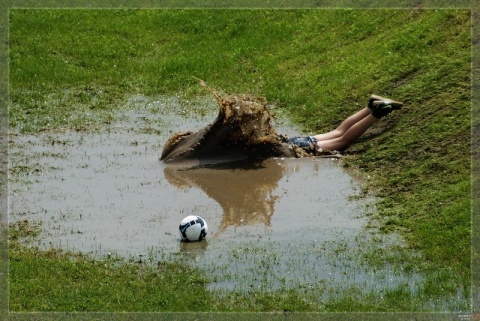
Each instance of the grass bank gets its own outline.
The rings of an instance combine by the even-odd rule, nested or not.
[[[411,250],[421,250],[422,260],[412,259],[412,266],[426,273],[428,279],[424,288],[413,299],[410,293],[399,291],[388,301],[379,302],[374,295],[360,303],[347,295],[344,299],[323,304],[289,293],[252,295],[248,304],[239,305],[239,297],[224,298],[221,303],[204,291],[196,300],[210,310],[267,311],[271,310],[382,311],[418,310],[422,303],[459,294],[469,296],[470,274],[470,79],[470,12],[466,10],[383,10],[11,10],[10,15],[10,130],[28,133],[65,129],[92,130],[111,121],[115,111],[131,95],[138,93],[149,95],[173,94],[186,98],[206,94],[191,76],[206,80],[210,85],[230,93],[250,93],[264,96],[308,132],[315,133],[331,129],[347,116],[364,106],[371,93],[386,95],[406,103],[404,109],[379,122],[356,144],[348,150],[344,166],[359,169],[371,177],[369,192],[374,192],[380,199],[375,219],[385,232],[400,231],[408,241]],[[86,280],[101,278],[100,263],[77,257],[72,260],[59,252],[44,253],[17,246],[14,241],[10,249],[11,308],[18,311],[47,310],[162,310],[156,299],[148,300],[152,294],[149,282],[162,273],[138,268],[109,266],[119,279],[136,276],[131,282],[114,282],[116,288],[93,301],[72,307],[67,301],[35,302],[35,289],[48,289],[55,279],[67,278],[57,293],[66,292],[61,297],[66,298],[78,291],[89,295],[93,290]],[[125,302],[110,306],[112,295],[135,291],[149,306]],[[34,284],[29,283],[45,261],[52,268],[40,270],[48,276]],[[371,257],[373,265],[397,258],[380,253]],[[163,310],[182,310],[178,301]],[[203,281],[195,275],[194,280],[201,285]]]

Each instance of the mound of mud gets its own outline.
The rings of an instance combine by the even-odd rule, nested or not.
[[[267,107],[267,101],[263,98],[246,95],[226,95],[206,85],[204,81],[200,81],[200,85],[214,95],[219,107],[219,113],[215,121],[197,132],[185,132],[175,134],[167,140],[161,155],[161,161],[170,162],[191,159],[214,159],[222,158],[230,160],[253,158],[284,157],[299,157],[312,156],[302,149],[288,143],[287,137],[276,133],[271,124],[271,115]]]

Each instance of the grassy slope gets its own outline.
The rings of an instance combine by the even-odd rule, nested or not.
[[[423,294],[431,297],[456,294],[456,288],[440,286],[439,280],[452,279],[465,287],[469,284],[470,232],[470,16],[468,11],[442,10],[411,10],[225,11],[221,10],[165,11],[56,11],[14,10],[11,14],[11,97],[10,122],[12,127],[32,132],[63,127],[80,129],[111,120],[111,110],[121,104],[126,95],[139,92],[148,95],[182,93],[187,96],[204,94],[192,76],[204,79],[212,86],[231,92],[260,94],[275,102],[308,132],[318,132],[330,129],[351,113],[363,106],[370,93],[387,95],[406,103],[403,110],[380,122],[357,144],[350,149],[345,165],[361,169],[372,177],[371,186],[381,198],[378,217],[386,231],[393,229],[402,230],[412,248],[422,250],[426,261],[423,268],[433,271]],[[357,309],[403,309],[393,301],[387,308],[360,304]]]

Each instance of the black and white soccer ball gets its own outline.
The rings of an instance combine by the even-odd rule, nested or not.
[[[183,241],[190,242],[199,241],[203,240],[206,236],[208,232],[208,228],[207,224],[205,220],[199,216],[191,215],[184,218],[181,222],[179,228],[180,235]]]

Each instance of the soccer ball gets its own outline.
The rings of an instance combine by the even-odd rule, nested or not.
[[[180,235],[183,241],[189,242],[192,241],[200,241],[206,237],[208,230],[207,224],[205,220],[199,216],[191,215],[184,218],[181,222],[179,228]]]

